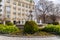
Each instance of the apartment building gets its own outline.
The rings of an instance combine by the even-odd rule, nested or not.
[[[16,23],[14,22],[21,24],[25,23],[25,21],[27,21],[29,17],[27,16],[30,14],[30,10],[34,11],[34,4],[33,0],[2,0],[2,3],[1,1],[0,5],[2,5],[0,8],[0,14],[2,15],[0,15],[2,19],[2,20],[11,21],[12,23]]]

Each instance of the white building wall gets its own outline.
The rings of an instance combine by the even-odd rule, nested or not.
[[[3,18],[4,10],[4,1],[6,0],[2,0],[2,2],[0,3],[2,6],[0,8],[2,11],[0,12],[1,16],[0,17]]]
[[[28,16],[30,13],[28,12],[31,10],[33,11],[34,10],[33,7],[34,7],[34,3],[30,3],[31,2],[25,1],[25,0],[20,0],[20,2],[18,0],[10,0],[10,3],[7,2],[7,0],[2,0],[1,4],[2,4],[2,7],[1,8],[2,10],[1,14],[3,15],[3,18],[4,18],[4,15],[7,18],[7,20],[10,20],[12,22],[14,21],[14,19],[16,17],[16,21],[21,21],[21,24],[22,24],[22,21],[27,21],[28,20]],[[14,11],[16,12],[16,15],[13,14]],[[21,3],[21,6],[18,5],[18,3]],[[8,14],[7,11],[10,11],[10,13]],[[12,8],[15,7],[16,8],[16,10]],[[8,15],[10,15],[10,18],[8,18]],[[13,3],[16,3],[16,5],[13,4]],[[8,8],[9,5],[11,8]],[[24,7],[22,6],[24,4]],[[20,15],[17,14],[20,13]],[[28,7],[26,7],[27,5]],[[18,9],[20,9],[19,11]],[[19,20],[19,19],[21,19]],[[9,0],[8,0],[9,1]],[[29,8],[30,7],[30,8]],[[24,14],[24,15],[23,15]],[[25,23],[25,22],[24,23]]]

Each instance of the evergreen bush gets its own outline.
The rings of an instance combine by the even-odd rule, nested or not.
[[[32,34],[38,31],[38,25],[33,21],[26,21],[25,25],[24,26],[24,33]]]

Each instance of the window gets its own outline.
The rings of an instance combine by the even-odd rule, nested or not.
[[[16,2],[13,2],[13,5],[16,5]]]
[[[10,18],[10,15],[7,15],[7,18]]]
[[[0,18],[2,15],[3,14],[0,14]]]
[[[22,4],[22,7],[24,7],[24,4]]]
[[[21,10],[21,8],[18,8],[18,10]]]
[[[13,7],[14,10],[16,10],[16,7]]]
[[[10,13],[11,7],[10,6],[6,6],[6,11],[9,11]]]
[[[25,11],[28,12],[28,10]]]
[[[16,20],[16,16],[15,15],[13,19]]]
[[[13,3],[13,8],[16,9],[16,3]]]
[[[20,13],[17,14],[20,15]]]
[[[7,14],[10,14],[9,10],[8,12],[7,10]]]
[[[26,8],[28,8],[28,5],[26,5]]]
[[[21,6],[21,3],[18,3],[18,6]]]
[[[2,9],[0,9],[0,12],[2,12]]]
[[[2,5],[3,4],[0,4],[0,8]]]
[[[28,7],[31,8],[31,6]]]
[[[34,10],[34,7],[33,8]]]
[[[31,3],[34,1],[30,0]]]
[[[16,15],[16,12],[13,12],[14,15]]]
[[[25,0],[28,1],[30,0]]]
[[[24,9],[21,10],[24,12]]]
[[[7,3],[10,3],[10,0],[7,0]]]
[[[24,16],[24,13],[22,13],[22,16]]]
[[[34,1],[32,0],[25,0],[32,3]]]
[[[11,10],[11,7],[10,6],[6,6],[6,13],[9,14],[10,14]]]

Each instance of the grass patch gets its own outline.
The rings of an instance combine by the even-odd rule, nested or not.
[[[54,36],[54,34],[48,32],[45,32],[45,31],[39,31],[33,34],[28,34],[28,33],[25,34],[25,33],[23,33],[23,30],[21,30],[20,32],[18,32],[18,34],[15,34],[15,35],[17,35],[17,36],[27,36],[30,37],[30,36],[41,36],[41,37]],[[14,35],[14,34],[13,35]]]

